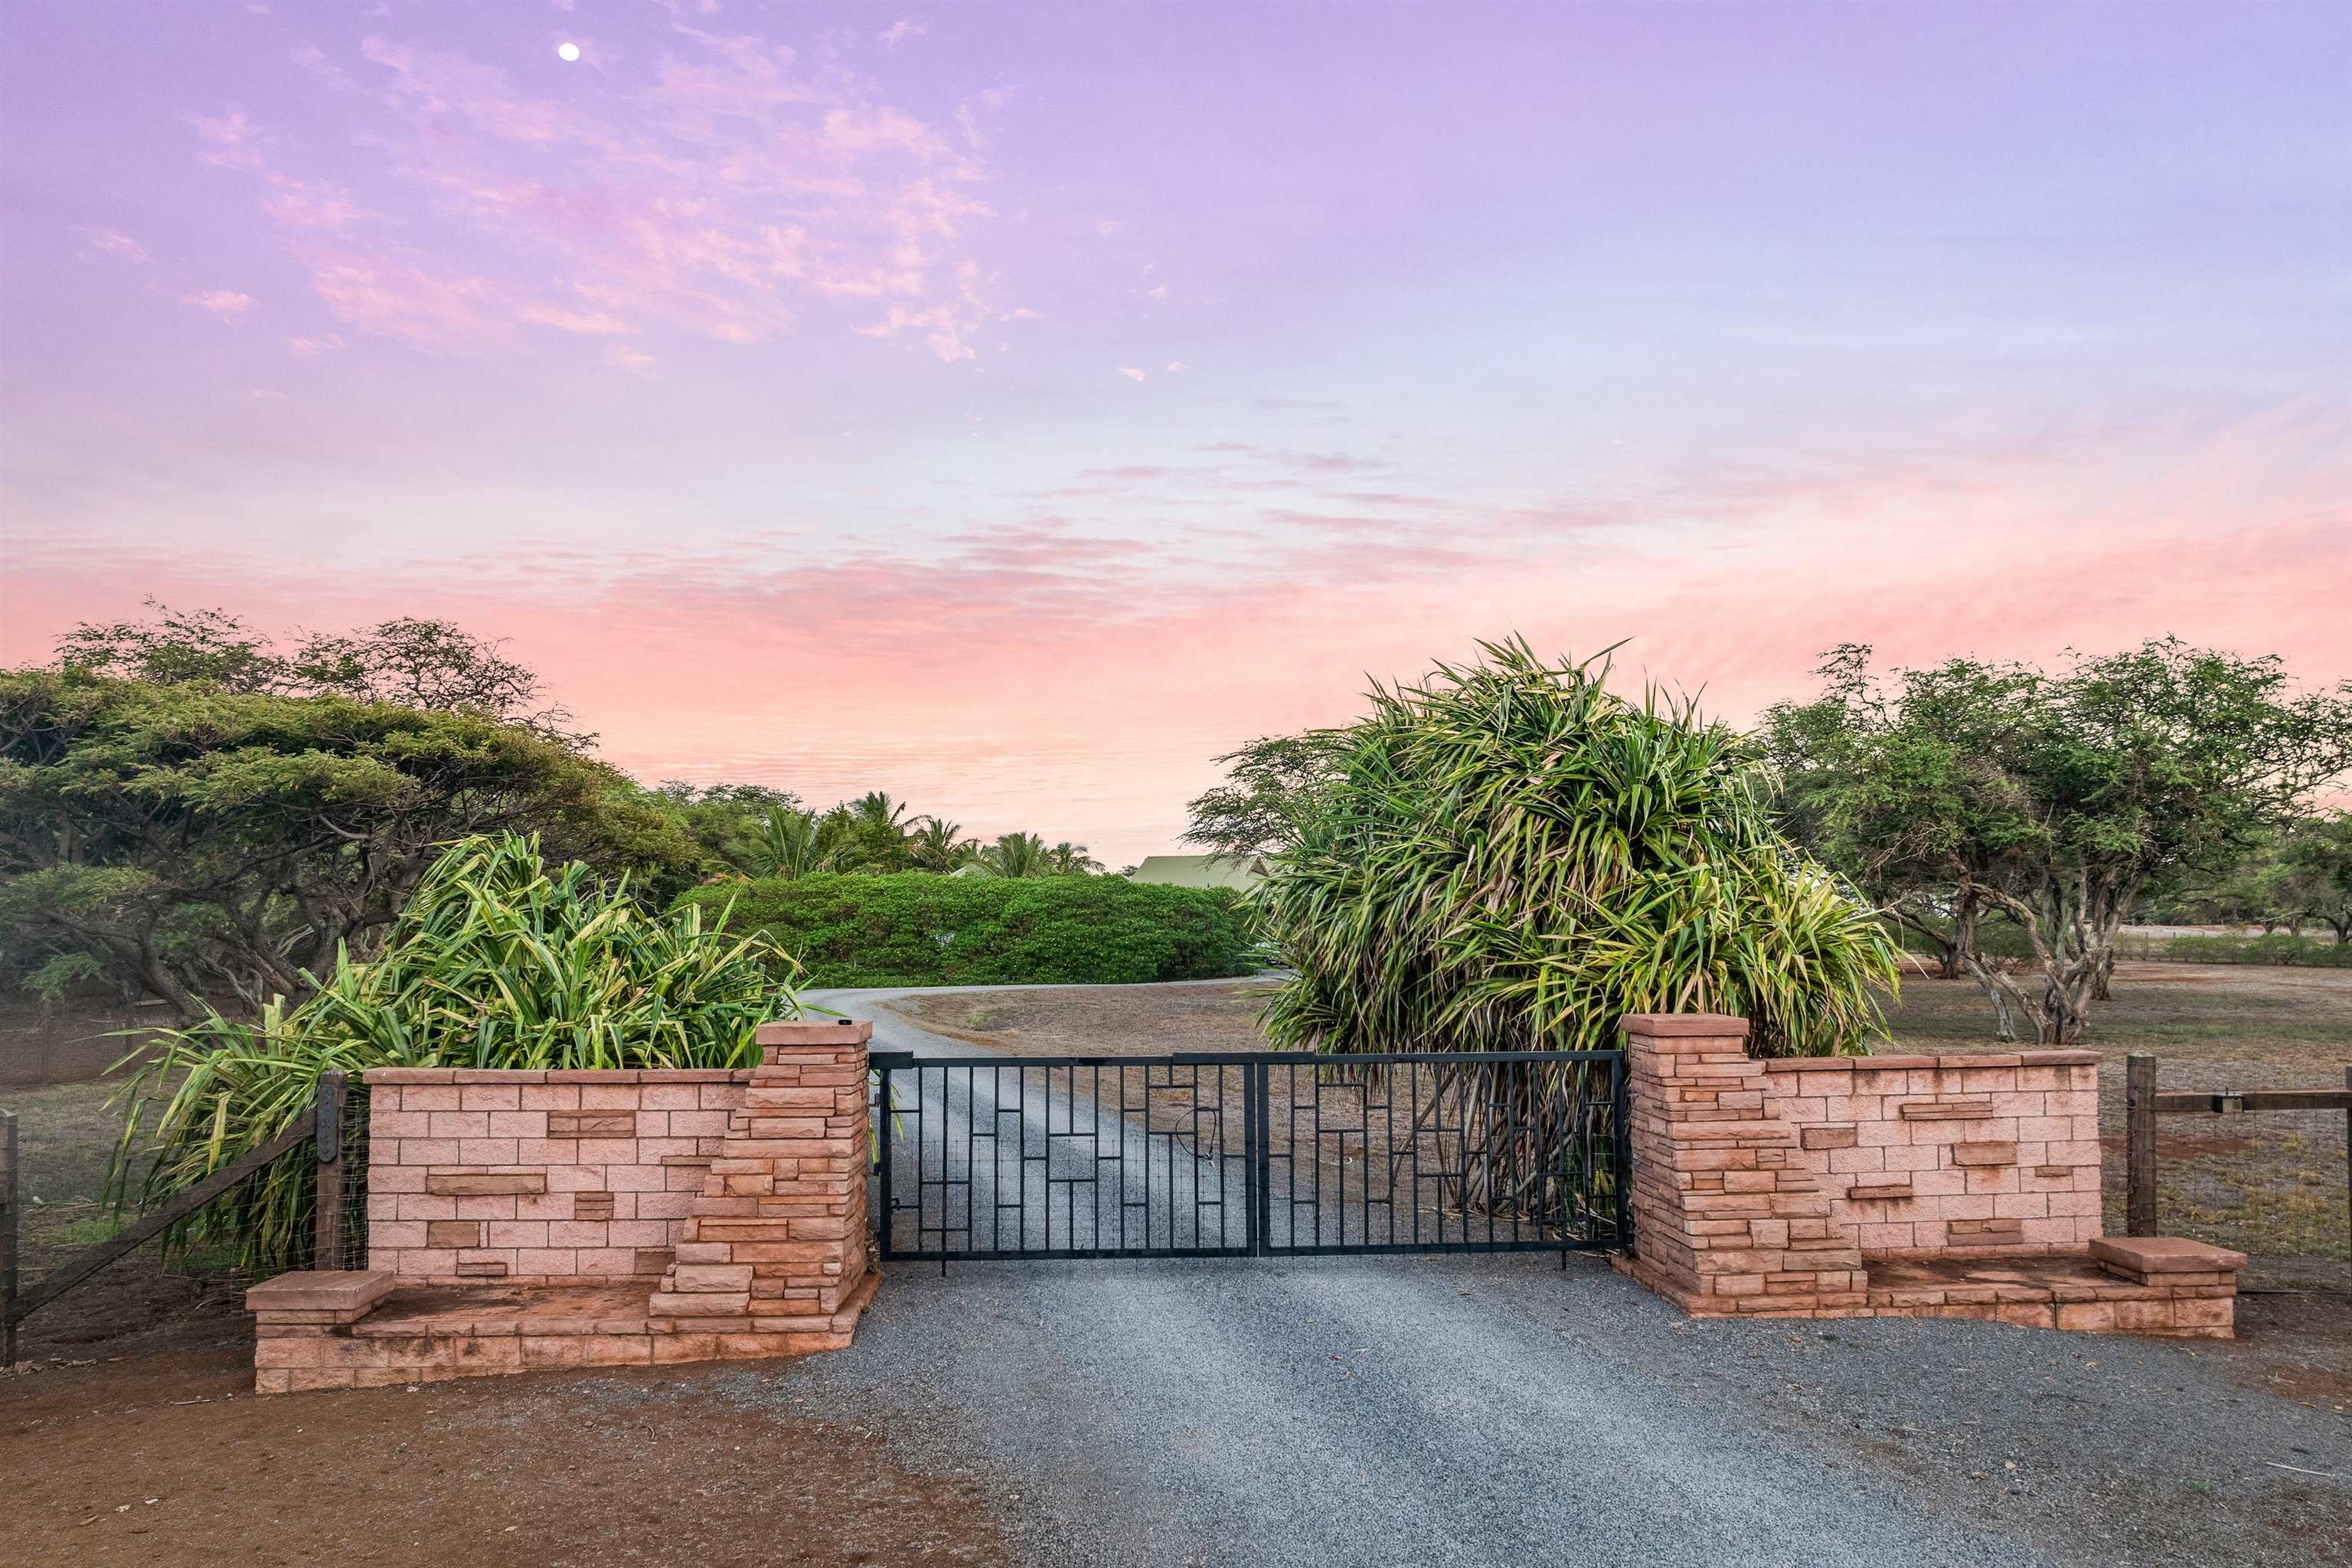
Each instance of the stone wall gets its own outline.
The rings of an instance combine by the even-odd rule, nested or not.
[[[370,1092],[368,1208],[369,1268],[410,1282],[560,1284],[643,1277],[650,1289],[671,1265],[678,1236],[722,1149],[730,1114],[745,1106],[751,1070],[499,1071],[440,1068],[378,1068],[362,1074]]]
[[[1965,1249],[1982,1255],[2079,1249],[2101,1233],[2101,1163],[2097,1125],[2097,1056],[2090,1051],[2053,1051],[1969,1056],[1896,1056],[1761,1062],[1765,1109],[1794,1128],[1790,1165],[1816,1176],[1832,1224],[1867,1257],[1916,1258]]]
[[[2236,1273],[2244,1256],[2179,1238],[2102,1238],[2095,1057],[2087,1051],[1760,1062],[1746,1055],[1747,1021],[1709,1015],[1637,1015],[1624,1018],[1635,1249],[1617,1265],[1696,1317],[1966,1317],[2041,1327],[2226,1338],[2232,1332]]]

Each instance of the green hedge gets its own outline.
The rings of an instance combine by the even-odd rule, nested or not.
[[[905,873],[889,875],[832,874],[708,885],[684,896],[713,916],[731,902],[730,932],[763,931],[805,967],[803,986],[839,986],[1009,984],[1126,984],[1232,976],[1254,971],[1246,923],[1238,900],[1231,892],[1133,883],[1118,877],[982,878]]]
[[[2163,943],[2162,956],[2172,961],[2208,963],[2234,963],[2296,966],[2352,967],[2352,946],[2282,932],[2265,936],[2177,936]]]

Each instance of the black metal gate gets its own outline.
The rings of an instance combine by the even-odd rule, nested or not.
[[[1629,1237],[1623,1054],[1612,1051],[1326,1057],[1276,1053],[956,1059],[878,1051],[874,1140],[881,1256],[887,1259],[1105,1258],[1617,1248]]]

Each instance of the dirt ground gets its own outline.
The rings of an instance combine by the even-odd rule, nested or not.
[[[148,1356],[0,1380],[0,1473],[11,1477],[5,1556],[10,1563],[132,1568],[235,1562],[273,1565],[341,1560],[376,1563],[591,1568],[607,1564],[807,1565],[991,1563],[1005,1558],[988,1487],[971,1475],[919,1476],[889,1461],[878,1430],[795,1422],[734,1401],[715,1383],[740,1369],[675,1368],[586,1375],[550,1373],[266,1399],[251,1394],[250,1349]]]
[[[27,1324],[22,1347],[29,1368],[0,1378],[0,1472],[15,1479],[6,1560],[32,1563],[308,1563],[356,1554],[394,1564],[940,1563],[1003,1561],[1008,1554],[998,1489],[973,1473],[916,1473],[891,1459],[882,1430],[794,1424],[731,1397],[729,1368],[537,1375],[261,1401],[250,1394],[250,1326],[238,1303],[244,1281],[163,1261],[148,1248]],[[2339,1083],[2352,1051],[2352,974],[2136,964],[2125,969],[2094,1043],[2106,1053],[2154,1050],[2168,1088]],[[1267,982],[1223,986],[1029,992],[1015,996],[933,997],[898,1005],[922,1026],[1017,1054],[1135,1054],[1255,1048]],[[23,1116],[26,1191],[26,1274],[33,1279],[89,1237],[117,1112],[101,1083],[0,1090],[0,1103]],[[2227,1358],[2242,1384],[2343,1414],[2352,1413],[2352,1296],[2313,1292],[2245,1297],[2238,1341],[2200,1350]],[[1998,1049],[1972,986],[1914,981],[1896,1016],[1896,1049]]]

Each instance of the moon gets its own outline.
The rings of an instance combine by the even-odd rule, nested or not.
[[[577,44],[569,41],[560,44],[556,51],[560,58],[567,62],[576,62],[581,57],[581,50]]]

